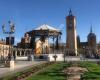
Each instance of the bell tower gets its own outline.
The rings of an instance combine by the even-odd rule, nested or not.
[[[70,8],[69,14],[66,18],[66,45],[67,49],[70,49],[71,53],[75,55],[77,55],[77,40],[76,27],[76,22],[75,15],[74,17]],[[69,54],[70,54],[70,53],[69,52]]]

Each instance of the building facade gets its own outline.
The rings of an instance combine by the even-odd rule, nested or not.
[[[97,45],[96,40],[96,36],[94,32],[93,34],[92,28],[92,26],[90,32],[87,37],[88,45],[90,49],[96,49],[96,43]]]
[[[20,43],[19,43],[16,45],[20,48],[24,48],[25,49],[30,48],[30,44],[31,38],[28,33],[25,33],[24,37],[22,38]]]
[[[6,45],[6,41],[2,40],[0,42],[0,60],[2,58],[6,58],[8,56],[9,52],[9,45]]]
[[[93,33],[92,28],[92,26],[89,33],[87,36],[87,41],[85,42],[80,42],[80,38],[78,37],[77,36],[78,42],[77,46],[78,44],[78,49],[82,49],[86,52],[83,52],[86,54],[84,55],[88,57],[92,56],[96,56],[98,54],[97,50],[98,52],[98,48],[97,44],[96,37],[95,33]]]

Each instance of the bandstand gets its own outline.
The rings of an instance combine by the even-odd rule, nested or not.
[[[54,50],[54,48],[56,49],[59,49],[59,39],[61,38],[61,34],[62,34],[60,30],[45,24],[41,26],[40,26],[35,29],[25,33],[28,33],[31,38],[30,45],[30,47],[34,50],[36,55],[47,54],[49,54],[50,50],[51,50],[50,47],[49,39],[52,39],[53,43],[52,50]],[[55,44],[55,48],[54,46],[54,42]]]

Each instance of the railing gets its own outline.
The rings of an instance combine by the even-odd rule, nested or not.
[[[46,54],[39,54],[42,55],[55,54],[64,54],[64,57],[69,56],[77,56],[87,58],[94,58],[99,59],[100,57],[100,49],[96,50],[98,49],[76,49],[78,50],[70,49],[62,49],[58,50],[51,50]],[[32,53],[35,57],[37,55],[33,52],[35,51],[31,49],[27,49],[15,48],[11,48],[11,52],[13,55],[14,59],[18,58],[16,57],[21,57],[30,56]],[[2,61],[7,59],[9,51],[9,48],[4,48],[2,49],[1,47],[0,52],[0,60]],[[75,52],[77,52],[77,55],[75,55]]]
[[[21,57],[30,56],[32,54],[33,54],[34,51],[31,49],[27,49],[15,48],[11,48],[10,50],[13,57],[15,60],[17,57]],[[9,56],[9,48],[4,48],[2,49],[1,47],[0,52],[0,61],[3,61],[8,60]]]

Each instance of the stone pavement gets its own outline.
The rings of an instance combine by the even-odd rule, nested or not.
[[[12,68],[7,67],[3,68],[0,68],[0,78],[5,76],[14,74],[14,73],[22,71],[29,68],[30,67],[38,65],[44,63],[43,61],[15,61],[15,67],[11,69]]]

